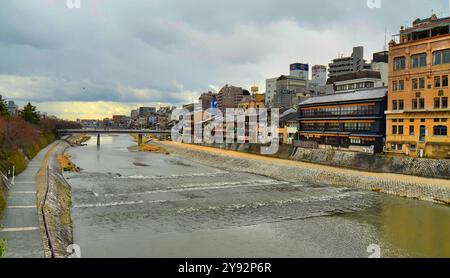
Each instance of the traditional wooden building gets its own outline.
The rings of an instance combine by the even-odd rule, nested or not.
[[[383,151],[386,129],[386,123],[385,112],[387,104],[387,87],[381,87],[347,93],[313,97],[299,104],[299,136],[296,145],[301,147],[316,148],[329,148],[372,153],[378,153]]]
[[[450,113],[448,102],[450,95],[449,85],[450,63],[450,18],[439,18],[434,15],[432,17],[422,20],[418,19],[413,22],[412,27],[401,29],[398,39],[391,41],[389,47],[389,78],[387,124],[387,141],[386,148],[387,152],[409,155],[415,157],[450,158],[450,139],[448,132]]]

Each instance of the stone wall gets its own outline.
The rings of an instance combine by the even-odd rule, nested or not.
[[[413,158],[401,156],[373,155],[364,153],[350,152],[332,150],[308,149],[298,148],[290,159],[295,160],[322,164],[332,166],[349,168],[367,171],[385,173],[394,173],[424,177],[450,179],[450,160],[425,159],[421,158]]]
[[[41,227],[43,231],[43,239],[46,257],[51,257],[50,241],[52,245],[55,258],[65,258],[70,255],[67,251],[67,247],[73,243],[72,222],[70,214],[71,198],[71,187],[65,180],[62,174],[62,170],[57,160],[57,156],[63,153],[66,148],[70,146],[68,143],[60,141],[48,152],[42,164],[37,178],[38,186],[38,202],[41,206],[38,210],[41,222]],[[47,226],[42,221],[43,217],[42,212],[42,205],[43,205]],[[48,186],[48,192],[44,203],[43,200]]]
[[[433,178],[437,178],[450,179],[450,160],[440,159],[433,159],[413,158],[401,156],[373,155],[364,153],[325,149],[314,149],[298,148],[288,145],[280,145],[279,152],[271,157],[314,163],[331,166],[383,173],[393,173]],[[204,145],[208,146],[260,155],[260,151],[261,145],[253,144],[235,144],[224,144]]]
[[[221,169],[253,173],[285,181],[307,183],[320,185],[341,186],[369,190],[405,197],[445,204],[449,204],[450,200],[450,187],[443,186],[432,184],[414,183],[414,179],[402,180],[401,178],[397,179],[393,179],[375,175],[365,175],[356,171],[351,171],[351,173],[336,171],[328,171],[321,168],[325,167],[295,166],[285,165],[282,163],[272,163],[268,160],[259,160],[221,155],[206,151],[195,150],[178,145],[155,142],[156,146],[160,144],[172,154],[204,164]]]

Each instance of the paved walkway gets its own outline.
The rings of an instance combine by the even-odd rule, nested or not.
[[[53,145],[53,143],[40,152],[29,164],[25,171],[15,178],[15,182],[8,194],[7,207],[4,212],[3,218],[0,225],[0,239],[6,239],[8,247],[6,255],[7,258],[44,258],[44,252],[41,232],[39,226],[38,215],[36,201],[36,174],[39,170],[42,161],[48,151]]]

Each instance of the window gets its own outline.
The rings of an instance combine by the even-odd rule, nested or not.
[[[393,150],[402,151],[403,147],[403,145],[401,144],[391,144],[391,149]]]
[[[424,67],[426,66],[426,62],[427,54],[425,53],[421,53],[423,54],[412,55],[411,58],[411,67],[414,68]]]
[[[404,57],[398,57],[394,59],[394,70],[401,70],[406,68],[406,58]]]
[[[447,136],[448,132],[447,134],[447,126],[435,126],[434,129],[434,135],[437,136]]]
[[[433,53],[433,65],[437,65],[446,64],[450,63],[450,49],[446,49],[446,50],[437,51]]]
[[[409,135],[413,136],[414,134],[414,133],[415,129],[414,131],[415,127],[414,126],[410,126],[409,129]]]
[[[416,152],[417,148],[416,145],[410,145],[410,151],[412,152]]]
[[[397,134],[398,128],[399,127],[395,125],[393,126],[392,127],[392,134],[395,134],[393,135]]]
[[[442,75],[442,87],[448,87],[448,75],[444,75],[443,77]]]
[[[425,87],[425,79],[424,78],[420,78],[419,81],[419,87],[420,89],[424,89]]]
[[[394,91],[398,91],[398,82],[397,81],[393,81],[392,88],[393,86],[393,91],[396,92]]]
[[[418,88],[418,80],[416,79],[412,79],[412,88],[413,90],[417,90]]]
[[[393,110],[397,110],[398,109],[397,100],[393,100],[392,102],[393,108]]]
[[[412,109],[418,109],[418,103],[417,99],[413,99],[412,102]]]
[[[416,121],[413,119],[408,120],[411,122],[409,123],[414,123]]]
[[[439,109],[440,107],[440,98],[434,98],[434,107],[435,109]]]
[[[398,87],[399,91],[404,91],[405,87],[405,83],[404,80],[400,80],[399,83],[399,89]]]
[[[397,109],[401,110],[404,110],[404,100],[399,100],[399,108]]]
[[[447,118],[443,118],[442,120],[441,118],[441,122],[443,122],[443,123],[448,121],[448,119]]]
[[[440,88],[441,86],[441,78],[440,76],[436,76],[434,79],[434,84],[435,88]]]
[[[442,108],[448,108],[448,97],[443,97],[442,100]]]
[[[419,109],[424,109],[425,107],[425,103],[423,98],[422,98],[420,99],[419,100]]]
[[[435,123],[439,123],[440,121],[440,119],[439,118],[435,118],[434,121]]]
[[[398,133],[399,135],[403,135],[404,133],[404,127],[402,126],[398,126]]]

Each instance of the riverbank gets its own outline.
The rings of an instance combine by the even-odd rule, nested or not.
[[[277,153],[267,156],[278,158],[336,167],[378,173],[392,173],[430,178],[435,178],[450,179],[450,160],[442,159],[415,158],[404,156],[374,154],[331,149],[312,149],[296,147],[292,145],[282,145],[279,146]],[[260,155],[263,145],[259,144],[239,143],[225,143],[221,144],[201,144],[204,146],[258,155]]]
[[[71,254],[67,252],[67,247],[73,243],[72,221],[70,212],[71,206],[71,188],[64,178],[62,173],[66,169],[63,169],[60,159],[63,156],[66,149],[71,146],[68,142],[63,141],[59,141],[46,155],[42,162],[36,178],[37,182],[37,195],[38,211],[42,237],[44,244],[44,249],[46,257],[65,258]]]
[[[436,179],[397,174],[385,173],[378,173],[354,170],[290,160],[257,155],[237,151],[233,151],[196,145],[182,144],[166,141],[152,142],[152,144],[163,147],[173,154],[211,166],[227,170],[232,170],[245,172],[268,176],[280,180],[292,182],[304,182],[312,184],[339,186],[362,189],[415,199],[450,205],[450,180],[442,179]]]

